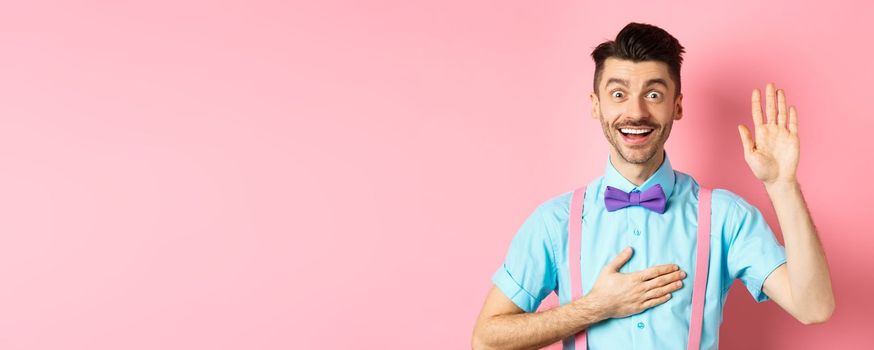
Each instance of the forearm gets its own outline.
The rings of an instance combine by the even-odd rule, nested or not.
[[[584,296],[574,302],[540,312],[493,316],[483,321],[474,338],[474,349],[538,349],[575,334],[604,319],[603,313],[598,306],[590,301]]]
[[[834,307],[834,299],[828,267],[824,252],[797,181],[781,182],[766,186],[777,216],[784,240],[787,258],[787,268],[793,304],[799,316],[812,320],[824,320],[830,316]]]

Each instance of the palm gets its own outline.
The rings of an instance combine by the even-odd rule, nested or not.
[[[765,114],[767,118],[763,120],[760,94],[758,89],[753,90],[752,103],[752,114],[755,130],[754,138],[746,127],[741,125],[739,129],[744,147],[744,157],[750,168],[756,177],[767,184],[777,181],[794,181],[800,153],[799,140],[797,129],[797,113],[794,106],[788,108],[783,90],[775,90],[774,84],[767,84],[766,92]]]

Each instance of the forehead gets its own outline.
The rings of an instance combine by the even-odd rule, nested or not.
[[[657,61],[644,61],[636,62],[614,58],[609,58],[605,60],[600,80],[601,87],[606,86],[610,79],[617,79],[629,82],[630,87],[641,87],[647,82],[654,79],[662,79],[668,82],[668,88],[673,89],[675,84],[670,77],[667,64]]]

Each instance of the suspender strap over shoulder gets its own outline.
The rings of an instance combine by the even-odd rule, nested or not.
[[[710,241],[711,190],[701,186],[699,194],[697,242],[694,285],[692,293],[692,311],[691,309],[688,349],[700,349],[706,286],[709,269]],[[582,187],[573,191],[569,211],[567,256],[570,286],[559,286],[566,291],[570,287],[571,300],[566,300],[565,303],[578,299],[582,296],[581,268],[582,228],[583,205],[586,188]],[[583,350],[587,349],[586,329],[574,335],[563,339],[563,350]]]
[[[570,284],[571,298],[569,302],[578,299],[582,296],[581,271],[581,257],[582,223],[583,207],[585,192],[585,186],[575,190],[572,195],[569,214],[568,227],[568,265],[568,269],[570,276]],[[580,349],[586,349],[587,345],[586,335],[586,331],[584,330],[575,335],[563,339],[563,345],[564,349],[575,349],[574,344],[581,344]]]
[[[706,285],[709,269],[711,208],[711,190],[707,188],[701,187],[699,192],[698,215],[698,226],[697,251],[694,286],[692,296],[692,305],[688,349],[699,349],[702,331]]]

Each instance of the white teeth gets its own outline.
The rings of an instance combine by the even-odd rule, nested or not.
[[[643,134],[652,131],[652,129],[637,129],[623,128],[619,130],[623,133],[630,134]]]

